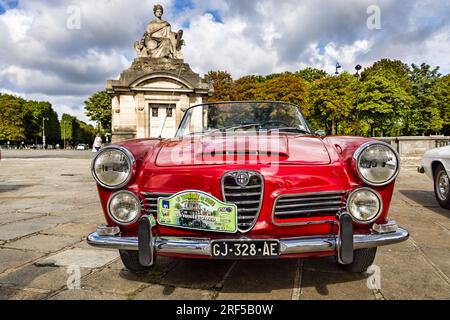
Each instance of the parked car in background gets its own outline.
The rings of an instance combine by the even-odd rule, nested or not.
[[[90,146],[86,144],[78,144],[76,148],[76,150],[90,150]]]
[[[434,182],[434,189],[437,200],[439,204],[442,208],[450,209],[450,182],[449,178],[450,166],[450,146],[445,146],[447,147],[443,147],[431,150],[425,153],[420,166],[418,169],[419,172],[425,174]]]
[[[389,209],[396,179],[400,170],[400,159],[395,150],[385,143],[362,137],[324,137],[313,133],[298,106],[281,102],[252,102],[211,103],[192,107],[187,110],[174,139],[143,139],[127,141],[101,149],[92,163],[92,174],[96,181],[106,223],[88,236],[88,244],[98,247],[118,249],[124,265],[133,272],[144,272],[152,266],[155,258],[162,256],[219,260],[305,258],[332,256],[349,272],[365,272],[375,259],[377,247],[401,242],[408,239],[409,233],[389,217]]]

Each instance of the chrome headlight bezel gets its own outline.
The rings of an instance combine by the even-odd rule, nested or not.
[[[119,146],[109,146],[100,150],[93,160],[91,166],[91,172],[93,177],[98,184],[103,187],[110,190],[114,190],[119,189],[125,186],[129,183],[133,176],[136,170],[136,164],[135,159],[132,153],[127,149],[123,147]],[[96,162],[101,155],[106,152],[110,151],[112,150],[117,151],[125,155],[130,169],[128,173],[127,177],[122,183],[115,185],[109,185],[100,180],[95,171],[95,166]]]
[[[381,215],[383,211],[383,201],[381,195],[376,191],[370,188],[359,188],[355,190],[354,190],[348,195],[346,203],[346,209],[347,211],[355,222],[360,224],[367,225],[373,223],[377,221]],[[352,197],[354,197],[356,193],[363,192],[363,191],[370,192],[376,196],[379,202],[379,209],[377,213],[372,219],[368,220],[362,220],[358,219],[350,209],[350,205]]]
[[[138,196],[134,193],[126,190],[122,190],[112,194],[109,199],[107,205],[107,212],[109,217],[117,224],[121,226],[128,226],[133,224],[137,222],[139,219],[142,213],[142,203]],[[132,220],[125,222],[118,219],[117,218],[112,212],[111,208],[110,208],[112,201],[118,196],[122,194],[126,194],[133,197],[136,201],[139,206],[139,211],[136,216]]]
[[[385,186],[389,184],[395,180],[398,176],[400,172],[400,159],[399,155],[396,150],[392,148],[389,144],[383,142],[377,141],[373,141],[362,144],[356,151],[353,156],[353,166],[359,178],[365,183],[370,186],[377,187]],[[390,178],[386,180],[381,182],[377,182],[371,181],[364,176],[361,172],[360,161],[361,156],[370,148],[374,146],[379,146],[384,147],[390,150],[394,154],[397,164],[396,169],[394,173]]]

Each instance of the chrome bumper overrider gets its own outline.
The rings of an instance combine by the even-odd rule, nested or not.
[[[155,253],[191,255],[202,256],[211,256],[211,239],[201,238],[154,237],[153,240],[153,247]],[[336,251],[340,242],[339,236],[324,236],[320,237],[305,237],[284,239],[280,239],[281,256],[286,255]],[[395,232],[381,234],[375,233],[363,235],[354,235],[354,249],[370,248],[398,243],[406,240],[410,237],[408,231],[399,227]],[[101,236],[97,233],[93,233],[88,236],[87,241],[90,245],[95,247],[125,250],[138,250],[138,237]],[[246,238],[242,241],[247,241],[251,239]]]

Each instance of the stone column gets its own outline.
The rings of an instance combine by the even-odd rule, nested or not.
[[[148,134],[147,126],[148,120],[146,117],[146,108],[145,97],[144,93],[138,93],[135,95],[136,113],[137,126],[136,133],[136,138],[140,139],[143,138],[147,138],[149,133]]]

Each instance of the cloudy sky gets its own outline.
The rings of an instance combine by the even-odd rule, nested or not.
[[[309,66],[325,69],[332,74],[338,61],[345,70],[352,71],[356,64],[367,66],[381,58],[400,59],[408,63],[426,62],[434,66],[441,66],[442,73],[450,73],[450,2],[446,0],[414,0],[410,1],[390,0],[161,0],[0,0],[0,91],[17,94],[26,98],[51,101],[59,115],[65,112],[86,120],[83,110],[83,101],[91,94],[104,88],[106,79],[114,79],[134,60],[133,42],[141,38],[148,22],[153,19],[153,5],[159,2],[165,6],[164,18],[170,22],[174,30],[183,29],[187,45],[184,49],[185,59],[195,71],[203,74],[210,70],[228,70],[235,78],[248,74],[267,74],[286,70],[293,71]]]

